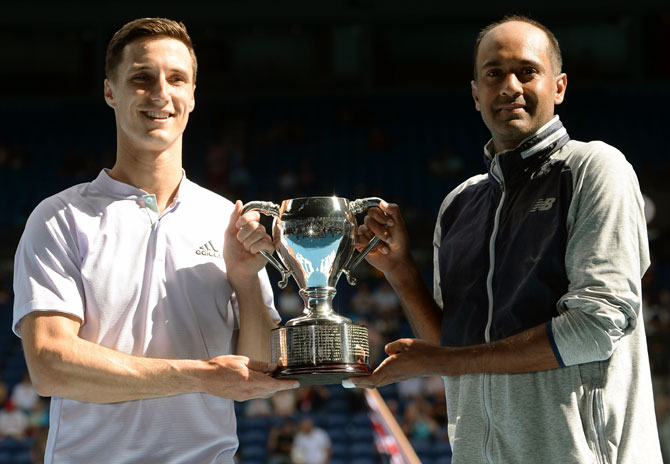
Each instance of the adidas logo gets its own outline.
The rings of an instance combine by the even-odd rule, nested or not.
[[[201,246],[195,251],[196,255],[208,256],[222,258],[222,255],[220,251],[216,249],[211,240]]]
[[[545,211],[551,209],[556,200],[556,198],[547,198],[545,199],[538,199],[534,205],[531,209],[530,212]]]

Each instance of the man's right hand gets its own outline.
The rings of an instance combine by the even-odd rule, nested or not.
[[[394,289],[416,336],[435,344],[439,344],[442,313],[426,286],[411,254],[406,227],[399,210],[398,205],[382,201],[378,207],[370,208],[364,220],[364,224],[359,227],[356,246],[359,250],[364,248],[375,235],[380,241],[370,254],[366,256],[367,261],[373,266],[384,273],[386,279]]]
[[[276,369],[277,365],[249,359],[247,356],[227,355],[214,357],[207,361],[210,369],[204,380],[203,390],[208,393],[238,401],[243,401],[255,398],[266,398],[278,391],[300,387],[300,383],[296,380],[279,380],[268,375]]]
[[[387,276],[393,275],[396,270],[405,269],[412,259],[408,243],[408,234],[397,204],[390,204],[382,201],[379,207],[374,207],[369,209],[362,225],[358,228],[357,247],[362,249],[375,236],[381,239],[379,243],[366,257],[368,262]]]

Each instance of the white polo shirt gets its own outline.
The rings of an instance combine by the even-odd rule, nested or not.
[[[191,182],[184,176],[173,204],[159,216],[154,196],[132,186],[113,180],[104,169],[93,182],[77,185],[47,199],[38,205],[29,218],[16,254],[14,284],[15,295],[13,329],[18,336],[20,319],[32,311],[55,311],[76,316],[82,320],[79,336],[95,343],[137,356],[164,358],[199,359],[232,353],[231,336],[238,323],[237,303],[226,277],[226,268],[222,255],[224,235],[233,207],[231,202]],[[52,397],[46,463],[230,463],[238,445],[233,401],[205,394],[188,394],[176,396],[111,404],[84,403],[62,398]],[[279,320],[267,275],[264,269],[260,274],[265,303],[273,319]]]

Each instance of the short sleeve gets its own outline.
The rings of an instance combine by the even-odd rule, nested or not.
[[[20,337],[20,320],[31,312],[38,311],[54,311],[72,315],[84,320],[84,295],[80,269],[81,265],[77,244],[76,235],[69,226],[67,218],[67,206],[59,204],[57,197],[50,197],[39,205],[30,215],[16,251],[14,267],[14,304],[12,328],[15,334]]]

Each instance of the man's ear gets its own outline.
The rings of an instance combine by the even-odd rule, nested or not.
[[[480,111],[481,109],[479,102],[478,94],[477,85],[475,80],[472,80],[471,83],[472,96],[474,100],[475,104],[476,111]]]
[[[109,79],[105,79],[104,82],[104,96],[105,100],[110,107],[115,108],[117,107],[117,105],[113,91]]]
[[[554,105],[558,105],[562,103],[564,99],[567,86],[567,76],[564,72],[559,75],[555,79],[556,92],[554,98]]]
[[[192,97],[188,105],[189,113],[193,111],[195,107],[195,86],[194,84]]]

